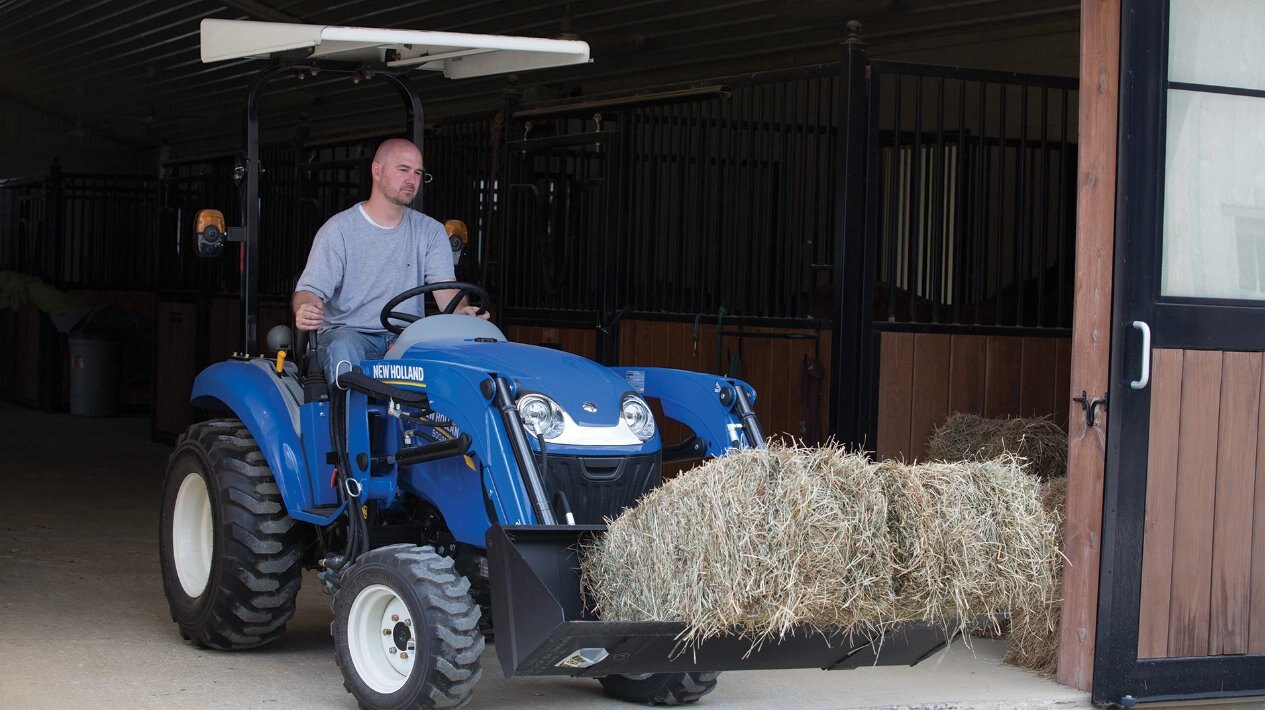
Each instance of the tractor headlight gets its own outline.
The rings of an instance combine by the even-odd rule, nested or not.
[[[517,402],[517,408],[524,426],[530,433],[539,438],[550,439],[556,438],[563,432],[565,424],[561,407],[547,397],[539,394],[528,394],[519,398]]]
[[[655,422],[650,409],[644,400],[632,393],[624,396],[621,406],[621,416],[625,424],[640,441],[647,441],[655,435]]]

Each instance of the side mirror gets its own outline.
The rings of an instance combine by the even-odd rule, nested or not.
[[[195,221],[194,231],[196,238],[196,252],[199,257],[213,257],[219,255],[227,239],[224,216],[219,210],[209,209],[203,209],[198,212]]]
[[[445,230],[449,236],[450,245],[453,255],[453,261],[454,267],[458,265],[462,253],[468,241],[468,230],[466,225],[462,220],[450,219],[444,223]]]

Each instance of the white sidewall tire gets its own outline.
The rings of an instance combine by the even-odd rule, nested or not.
[[[214,550],[214,529],[211,502],[205,479],[196,472],[189,472],[180,485],[173,510],[172,531],[172,553],[179,582],[186,595],[197,599],[205,590],[210,574]]]

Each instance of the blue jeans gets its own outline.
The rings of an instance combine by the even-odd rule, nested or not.
[[[367,333],[344,327],[332,327],[321,333],[318,340],[318,353],[330,387],[334,386],[337,374],[349,371],[353,367],[358,367],[362,361],[381,359],[398,336],[393,333]]]

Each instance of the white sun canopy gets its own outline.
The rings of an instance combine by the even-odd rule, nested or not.
[[[448,78],[464,78],[589,62],[589,46],[582,41],[430,31],[349,27],[234,20],[203,19],[201,23],[201,58],[204,63],[241,58],[269,58],[279,53],[310,48],[307,57],[340,61],[384,63],[388,66],[402,69],[412,67],[443,72]]]

